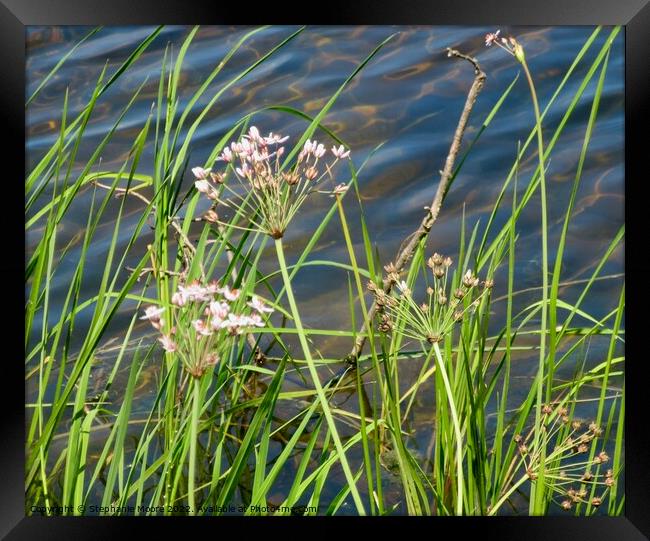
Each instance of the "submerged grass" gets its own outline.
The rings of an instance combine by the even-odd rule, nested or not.
[[[242,117],[215,143],[204,166],[194,168],[198,189],[185,187],[193,138],[221,97],[304,31],[290,33],[231,79],[221,80],[225,64],[264,27],[247,31],[218,63],[183,107],[178,97],[185,58],[199,29],[191,29],[174,59],[171,48],[165,49],[154,106],[118,171],[93,170],[145,84],[141,86],[86,161],[79,163],[79,148],[104,91],[129,70],[162,30],[157,27],[111,76],[103,69],[87,104],[75,119],[68,118],[68,92],[64,97],[58,138],[26,176],[26,233],[34,242],[26,264],[26,384],[33,399],[27,406],[25,509],[40,505],[46,515],[65,505],[76,514],[91,503],[100,503],[104,514],[225,514],[233,504],[246,514],[334,514],[342,512],[377,515],[396,513],[446,515],[546,514],[564,509],[583,515],[622,512],[624,386],[614,387],[622,374],[624,285],[616,309],[600,318],[583,311],[584,302],[625,233],[620,228],[572,303],[562,297],[562,263],[577,194],[599,112],[611,45],[620,30],[614,27],[589,66],[584,63],[602,28],[593,30],[543,111],[520,43],[502,42],[522,65],[536,120],[526,141],[517,143],[514,162],[485,226],[475,225],[468,236],[463,220],[456,265],[428,252],[425,236],[402,274],[381,260],[365,220],[359,175],[378,148],[358,168],[348,159],[350,176],[330,192],[333,202],[293,264],[288,261],[282,238],[306,196],[317,198],[314,171],[296,166],[305,155],[318,161],[327,150],[311,140],[319,133],[332,139],[335,157],[345,159],[345,142],[321,124],[339,96],[394,36],[370,51],[314,117],[286,106],[267,107],[307,123],[292,149],[276,158],[277,169],[262,167],[270,158],[260,154],[250,161],[252,172],[218,172],[213,167],[256,139],[263,155],[268,143],[251,124],[259,110]],[[545,173],[556,143],[590,83],[595,87],[579,159],[557,246],[549,247]],[[313,329],[305,326],[294,290],[296,274],[316,264],[348,272],[349,329]],[[518,219],[538,195],[541,206],[542,256],[539,296],[515,314]],[[353,367],[326,354],[312,340],[316,335],[355,341],[362,322],[368,349]],[[411,422],[415,402],[426,393],[434,393],[435,410],[426,457],[417,451]],[[78,240],[61,247],[59,230],[84,189],[92,194],[86,225]],[[551,138],[542,136],[546,113],[575,73],[585,73]],[[309,258],[323,233],[339,221],[348,261]],[[537,371],[519,401],[513,394],[513,361],[520,351],[537,356]],[[453,181],[507,100],[516,78],[494,105],[453,172]],[[72,261],[74,270],[60,312],[53,311],[53,277]],[[505,316],[494,333],[492,286],[497,280],[507,285]],[[586,366],[588,348],[596,336],[609,336],[606,356],[595,366]],[[93,248],[99,228],[110,217],[112,228],[108,249],[98,258]],[[537,139],[537,165],[526,184],[520,166],[533,139]],[[79,45],[102,29],[94,29],[63,57],[27,100],[26,108]],[[259,264],[271,242],[275,245],[276,269],[264,275]],[[138,318],[151,304],[147,316],[161,343],[138,331]],[[280,217],[281,228],[265,228],[274,204],[291,211]],[[82,298],[88,276],[103,267],[95,295]],[[126,202],[139,204],[137,224],[125,229]],[[105,380],[95,383],[103,354],[115,359]],[[596,401],[595,418],[583,420],[580,407],[584,400]],[[398,293],[382,293],[383,272],[398,285]],[[494,219],[509,196],[513,202],[502,226]],[[373,322],[365,284],[381,306]],[[143,385],[153,389],[153,400],[144,404],[137,396]],[[117,346],[107,337],[117,324],[123,334]],[[207,213],[197,214],[206,195],[214,205]],[[143,163],[144,148],[153,148],[152,163]],[[419,361],[414,377],[401,367]],[[354,396],[354,406],[341,407],[339,399]],[[355,205],[359,221],[351,221],[346,210]],[[194,315],[177,315],[198,301]],[[126,331],[116,316],[131,315]],[[362,253],[356,252],[353,237],[362,237]],[[235,174],[251,184],[230,185]],[[574,362],[572,378],[558,378]],[[303,190],[293,201],[293,185]],[[231,215],[221,212],[229,200]]]

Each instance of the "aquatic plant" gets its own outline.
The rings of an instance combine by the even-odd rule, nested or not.
[[[233,208],[245,215],[253,229],[269,235],[276,240],[282,238],[288,226],[308,196],[316,191],[319,183],[327,175],[331,176],[331,170],[339,159],[347,158],[351,152],[341,145],[330,148],[335,161],[328,163],[320,163],[327,153],[325,146],[321,143],[307,139],[295,162],[289,168],[282,158],[286,148],[280,145],[290,137],[271,133],[265,137],[253,125],[240,141],[234,141],[226,147],[216,160],[226,163],[225,171],[215,172],[198,167],[193,168],[196,189],[210,199],[225,206]],[[229,172],[243,188],[244,194],[239,193],[227,183]],[[215,185],[221,185],[233,199],[222,198]]]
[[[360,164],[350,160],[350,146],[323,120],[347,86],[392,38],[377,44],[313,116],[285,105],[272,107],[284,134],[283,114],[306,124],[294,143],[278,133],[261,134],[256,110],[244,115],[212,140],[205,163],[187,169],[196,135],[221,97],[304,31],[291,32],[224,81],[224,69],[234,54],[264,28],[247,30],[186,99],[179,99],[186,56],[199,28],[194,27],[173,57],[167,48],[163,57],[154,106],[117,170],[98,170],[99,159],[140,94],[140,88],[87,159],[78,153],[104,92],[133,67],[162,29],[157,27],[110,77],[102,72],[84,109],[71,119],[65,93],[57,139],[35,163],[26,178],[26,231],[35,240],[26,265],[26,380],[34,400],[27,404],[25,507],[65,505],[75,514],[93,501],[118,514],[225,514],[234,503],[246,514],[337,514],[346,506],[358,514],[494,515],[512,513],[621,514],[622,507],[624,388],[612,384],[622,377],[624,283],[615,308],[596,317],[587,302],[597,281],[613,279],[602,271],[625,237],[621,226],[584,281],[570,280],[561,272],[574,206],[600,105],[611,47],[620,30],[613,27],[594,53],[602,28],[593,31],[542,110],[521,40],[494,32],[485,37],[486,45],[502,48],[519,62],[527,81],[536,123],[515,149],[514,161],[486,220],[467,231],[464,217],[453,259],[428,250],[429,237],[448,193],[486,131],[498,121],[517,79],[506,88],[476,130],[467,130],[470,114],[487,77],[475,59],[450,48],[448,56],[475,71],[436,190],[417,228],[387,263],[366,220],[361,179],[377,148]],[[546,173],[556,144],[591,84],[590,111],[557,246],[550,246]],[[316,265],[347,274],[349,321],[335,329],[310,328],[294,294],[296,275]],[[538,204],[541,235],[540,287],[516,310],[520,217]],[[319,192],[329,206],[297,252],[286,254],[285,235],[297,226],[306,200]],[[83,189],[93,194],[76,253],[61,245],[61,228]],[[345,260],[312,257],[328,227],[343,235]],[[413,413],[420,401],[432,403],[426,429],[431,438],[425,451],[419,447]],[[514,360],[535,356],[535,375],[513,390]],[[61,308],[53,311],[53,275],[73,269]],[[566,108],[558,126],[542,128],[546,113],[561,99]],[[586,350],[596,338],[608,342],[601,359],[587,366]],[[315,338],[342,341],[350,355],[341,359]],[[94,251],[100,226],[110,223],[109,249]],[[95,292],[83,289],[92,267],[103,269]],[[595,403],[595,415],[581,415],[585,400]],[[272,239],[275,259],[260,264]],[[127,208],[138,218],[127,229],[124,219]],[[30,106],[58,66],[29,97]],[[563,297],[563,284],[577,287],[573,297]],[[109,358],[107,373],[100,374],[102,358]],[[537,149],[533,160],[526,154],[534,141]],[[130,317],[126,330],[116,316]],[[537,162],[531,173],[521,165]],[[151,399],[141,400],[142,387]]]

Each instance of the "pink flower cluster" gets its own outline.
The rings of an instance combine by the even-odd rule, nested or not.
[[[286,167],[279,159],[285,154],[285,146],[278,146],[288,140],[288,136],[271,133],[267,136],[262,136],[256,127],[252,126],[246,134],[223,149],[216,161],[225,163],[225,171],[218,174],[198,166],[192,169],[196,189],[214,201],[244,209],[246,215],[255,215],[257,211],[238,193],[223,183],[229,170],[247,191],[253,191],[262,216],[260,223],[255,224],[258,230],[265,232],[276,238],[281,237],[290,220],[304,200],[313,185],[320,181],[326,174],[331,174],[331,167],[339,160],[348,158],[351,152],[342,145],[334,146],[330,150],[334,160],[323,168],[321,163],[327,151],[324,145],[315,140],[308,139],[298,154],[292,167]],[[240,202],[234,203],[221,200],[216,185],[222,185]]]
[[[225,337],[240,335],[252,327],[264,327],[265,323],[262,316],[275,311],[255,295],[242,307],[240,302],[236,309],[234,303],[241,297],[241,291],[227,286],[220,287],[216,281],[205,285],[195,281],[188,284],[181,284],[173,295],[171,312],[172,322],[167,333],[164,331],[165,323],[163,316],[165,308],[154,306],[148,306],[140,320],[148,320],[154,328],[161,333],[160,341],[164,350],[168,352],[177,352],[183,359],[191,374],[202,374],[206,366],[215,363],[218,358],[213,349],[221,343]],[[201,358],[192,359],[198,350]],[[200,342],[198,347],[191,346],[192,342]],[[250,308],[250,314],[239,313]]]

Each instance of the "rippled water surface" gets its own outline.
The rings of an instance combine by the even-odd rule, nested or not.
[[[310,27],[223,94],[193,137],[190,164],[202,164],[226,131],[243,116],[272,105],[285,105],[315,116],[358,64],[385,38],[397,33],[342,93],[323,122],[350,146],[358,168],[381,143],[358,177],[368,228],[384,262],[392,259],[404,238],[419,225],[424,207],[430,203],[474,72],[467,62],[446,57],[445,47],[454,47],[477,58],[488,78],[476,103],[463,146],[464,151],[494,105],[520,70],[515,60],[500,50],[484,48],[483,35],[493,29],[478,27]],[[604,90],[567,241],[562,279],[569,282],[587,278],[624,221],[623,98],[623,37],[620,33],[612,47]],[[525,141],[535,121],[528,88],[522,75],[505,103],[470,153],[450,191],[428,241],[428,250],[457,255],[462,215],[470,231],[478,220],[484,225],[514,160],[518,141]],[[69,115],[72,119],[85,105],[103,68],[111,75],[153,27],[111,27],[100,30],[74,53],[27,109],[28,168],[57,140],[65,90],[69,89]],[[144,87],[102,155],[101,170],[119,169],[155,101],[163,51],[169,43],[175,56],[191,28],[166,26],[139,60],[102,96],[79,151],[79,170],[143,81]],[[543,109],[591,32],[592,27],[503,28],[501,32],[515,34],[523,43]],[[551,265],[575,173],[598,75],[594,76],[557,143],[547,172]],[[296,292],[306,326],[324,329],[350,328],[346,272],[328,267],[311,266],[297,274]],[[202,27],[189,48],[181,75],[180,96],[181,108],[249,27]],[[540,209],[537,200],[528,206],[519,221],[517,254],[515,311],[524,307],[539,293],[529,289],[541,285]],[[82,27],[30,27],[27,33],[27,96],[73,44],[91,29]],[[60,312],[75,266],[92,193],[89,187],[76,199],[58,237],[62,246],[75,239],[66,260],[53,278],[52,318]],[[273,26],[256,34],[236,52],[196,106],[198,110],[229,80],[298,28]],[[623,277],[623,245],[618,247],[601,273],[613,277],[596,283],[582,308],[599,319],[616,307]],[[296,257],[333,201],[324,195],[310,199],[291,226],[285,238],[289,259]],[[547,142],[550,138],[610,29],[602,30],[543,121]],[[306,126],[305,121],[279,111],[261,111],[253,119],[261,131],[286,133],[296,139]],[[424,391],[411,419],[420,453],[427,453],[434,398]],[[348,262],[340,227],[333,220],[310,257]],[[330,358],[348,353],[350,339],[314,338],[315,344]],[[102,258],[112,238],[112,220],[99,227],[89,254]],[[141,213],[140,203],[129,201],[119,246],[124,246]],[[125,302],[107,337],[119,337],[132,317],[134,306]],[[518,182],[521,195],[538,160],[531,150],[522,163]],[[514,370],[516,379],[534,375],[537,362],[525,354]],[[84,282],[81,298],[95,294],[104,268],[99,268]],[[148,145],[141,160],[141,173],[152,173],[152,145]],[[502,224],[512,203],[509,189],[495,223]],[[566,302],[574,301],[580,286],[566,285],[560,292]],[[140,391],[145,409],[155,385],[144,382]],[[504,301],[495,303],[494,328],[503,320]],[[508,285],[496,275],[495,297],[502,297]],[[349,222],[358,223],[358,207],[348,201]],[[352,231],[359,255],[364,253],[359,228]],[[272,252],[261,265],[265,271],[275,270]],[[38,228],[28,234],[28,248],[38,240]],[[593,355],[598,356],[606,342],[593,341]],[[80,314],[79,335],[92,313]],[[110,350],[101,356],[108,366],[113,359]],[[150,239],[142,237],[142,250]],[[419,368],[405,365],[405,372]]]

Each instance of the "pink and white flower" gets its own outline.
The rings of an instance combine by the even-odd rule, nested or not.
[[[313,151],[314,154],[316,158],[320,158],[325,154],[326,150],[323,144],[322,143],[317,145],[317,146]]]
[[[208,177],[210,170],[211,169],[205,169],[201,167],[193,167],[192,172],[197,179],[200,180],[204,180]]]
[[[158,339],[161,343],[164,350],[171,353],[176,351],[177,347],[177,345],[169,336],[165,335],[161,336],[163,337],[158,338]]]
[[[148,320],[152,322],[157,322],[161,320],[161,316],[165,311],[165,309],[161,307],[157,307],[152,305],[153,306],[148,306],[145,310],[145,315],[138,319],[143,320]]]
[[[252,176],[252,171],[248,166],[246,163],[243,163],[241,168],[236,168],[236,172],[240,177],[244,177],[249,178]]]
[[[227,163],[228,163],[232,162],[233,154],[230,148],[226,147],[225,147],[220,155],[216,160],[217,161],[223,161]]]
[[[332,153],[336,158],[341,159],[347,158],[350,154],[350,150],[346,151],[344,146],[340,145],[339,147],[333,146],[331,150]]]
[[[241,292],[237,289],[231,289],[227,286],[226,286],[222,288],[217,291],[222,294],[227,300],[232,301],[236,301],[239,297]]]
[[[194,184],[197,190],[201,193],[207,194],[211,191],[211,187],[210,183],[206,180],[204,179],[200,179],[202,180],[197,180]]]
[[[243,328],[249,325],[248,316],[242,316],[229,313],[228,316],[220,325],[221,329],[226,329],[233,334],[240,334],[243,332]]]
[[[248,133],[248,138],[249,136],[250,140],[257,142],[255,143],[260,143],[260,142],[264,143],[264,140],[260,135],[259,131],[256,126],[251,126]]]
[[[181,307],[185,305],[187,301],[186,297],[184,295],[177,291],[172,295],[171,302],[176,306]]]
[[[202,287],[199,283],[193,283],[188,286],[181,286],[179,285],[178,289],[180,294],[184,297],[185,301],[195,301],[206,302],[212,300],[213,293],[207,288]]]
[[[277,134],[273,134],[273,132],[270,132],[268,137],[265,138],[265,142],[267,145],[276,144],[282,143],[289,139],[289,136],[286,136],[282,137],[281,135]]]
[[[245,319],[248,326],[264,327],[265,325],[260,315],[258,314],[253,314]]]
[[[226,318],[230,310],[228,303],[222,302],[212,301],[209,306],[210,315],[214,318],[218,318],[222,320]]]
[[[257,296],[253,295],[250,302],[246,304],[259,313],[270,313],[274,312],[274,309],[269,307]]]
[[[203,320],[198,319],[192,321],[192,325],[198,334],[204,336],[209,336],[213,333]]]
[[[485,46],[490,47],[493,43],[497,42],[499,38],[500,30],[498,30],[494,33],[490,33],[486,34],[485,39]]]

